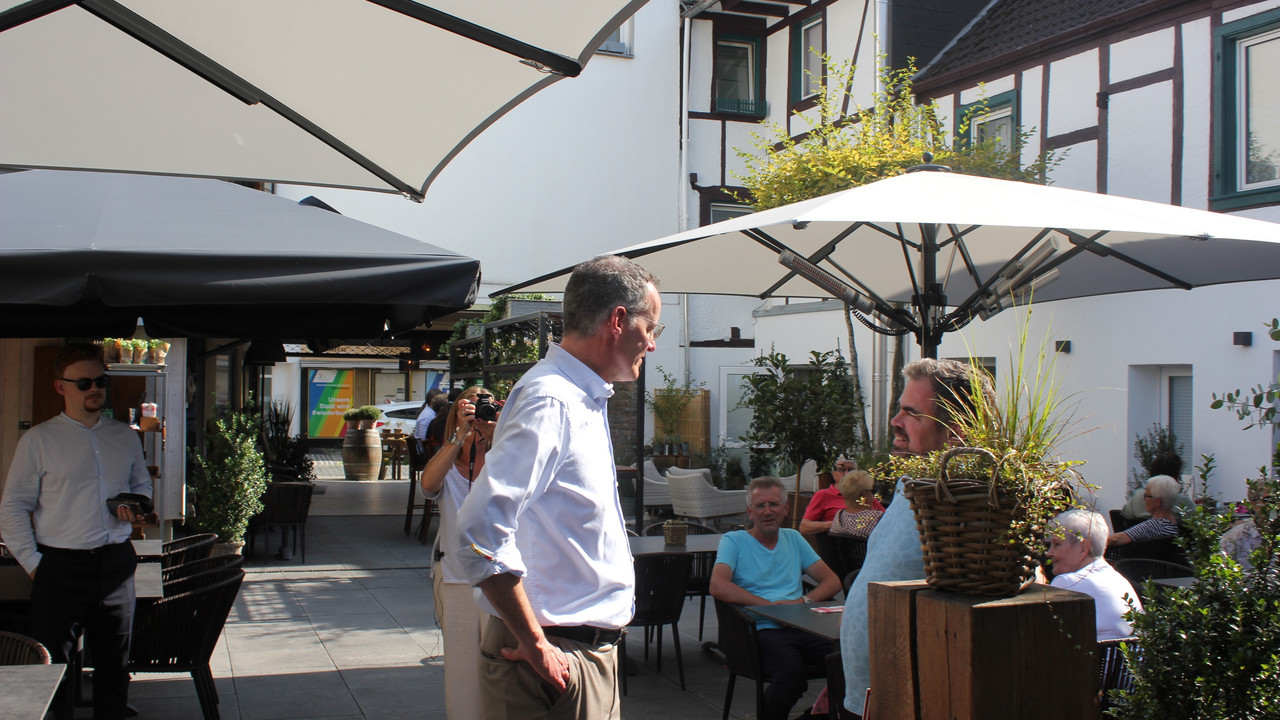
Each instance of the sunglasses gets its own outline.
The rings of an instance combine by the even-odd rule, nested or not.
[[[106,374],[93,378],[82,378],[78,379],[58,378],[64,382],[75,384],[76,389],[82,392],[89,390],[92,385],[98,388],[106,388],[109,382],[109,378]]]

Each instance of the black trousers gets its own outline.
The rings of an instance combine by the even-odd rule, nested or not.
[[[42,558],[34,577],[31,594],[33,636],[47,648],[54,662],[66,663],[74,651],[77,627],[83,630],[87,648],[93,662],[93,707],[95,720],[118,720],[125,717],[129,676],[126,670],[135,600],[134,575],[137,559],[131,544],[127,542],[91,550],[65,550],[41,545]],[[53,704],[60,717],[69,717],[72,710],[70,677],[66,677]]]
[[[764,693],[764,705],[759,720],[786,720],[792,708],[808,688],[808,667],[823,667],[826,657],[832,650],[832,642],[794,628],[759,629],[757,635],[762,668],[770,682]]]

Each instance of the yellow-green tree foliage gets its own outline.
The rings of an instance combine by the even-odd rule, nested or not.
[[[883,91],[875,95],[872,109],[859,109],[850,96],[856,67],[849,61],[837,63],[824,56],[826,72],[815,109],[794,114],[811,128],[797,140],[782,123],[767,123],[763,134],[753,133],[753,150],[735,149],[749,170],[738,177],[750,192],[748,200],[757,211],[832,193],[905,172],[907,168],[922,164],[925,151],[933,154],[933,162],[951,167],[955,172],[1046,184],[1048,171],[1060,160],[1047,151],[1025,168],[1019,160],[1029,132],[1016,128],[1007,148],[995,137],[979,142],[969,142],[966,136],[969,122],[987,111],[983,102],[961,119],[952,137],[940,130],[936,106],[917,104],[913,91],[914,66],[883,72]]]

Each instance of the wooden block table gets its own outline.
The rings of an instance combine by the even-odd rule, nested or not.
[[[1036,584],[1012,598],[994,598],[930,590],[924,581],[894,583],[871,583],[868,596],[872,693],[868,716],[877,720],[968,720],[1033,717],[1039,720],[1097,718],[1098,676],[1093,650],[1096,645],[1094,601],[1087,595]]]

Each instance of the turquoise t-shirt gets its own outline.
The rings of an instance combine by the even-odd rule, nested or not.
[[[802,593],[801,573],[821,558],[799,532],[793,529],[780,529],[778,542],[772,550],[768,549],[746,531],[735,531],[725,534],[719,544],[715,563],[724,563],[733,571],[732,582],[748,591],[771,602],[799,598]],[[777,628],[777,624],[759,619],[757,629]]]

